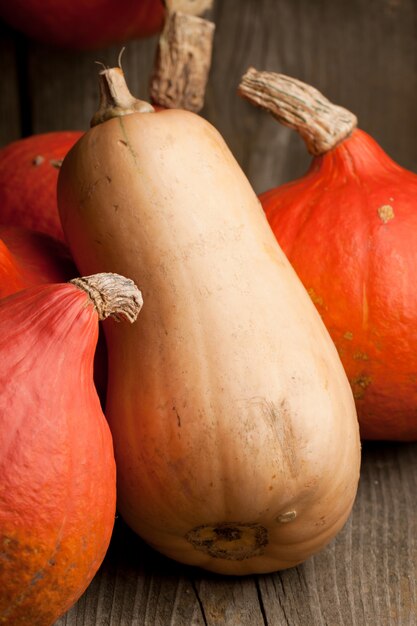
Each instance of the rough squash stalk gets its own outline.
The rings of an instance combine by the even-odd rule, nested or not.
[[[83,272],[108,271],[123,272],[141,285],[146,303],[138,326],[105,325],[110,367],[106,413],[112,430],[118,471],[118,508],[128,524],[154,547],[174,559],[230,575],[272,571],[299,563],[324,546],[344,524],[351,510],[357,487],[360,458],[358,427],[351,390],[335,349],[314,306],[276,242],[253,190],[217,130],[195,113],[173,109],[154,112],[147,106],[132,103],[120,69],[101,71],[102,95],[113,93],[109,102],[103,101],[94,126],[68,154],[62,166],[58,184],[58,203],[63,226],[76,262]],[[128,101],[128,110],[116,108]]]

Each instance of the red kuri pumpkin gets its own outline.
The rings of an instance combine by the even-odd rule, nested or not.
[[[12,226],[21,226],[46,233],[60,240],[64,240],[63,234],[57,208],[56,195],[58,173],[61,162],[69,150],[82,135],[82,131],[59,131],[34,135],[11,143],[0,150],[0,224]]]
[[[0,299],[21,290],[25,287],[24,281],[21,270],[11,252],[5,243],[0,238]]]
[[[77,275],[77,270],[73,262],[68,249],[62,242],[46,234],[21,227],[5,226],[0,224],[0,240],[1,244],[0,251],[0,297],[4,297],[20,289],[45,283],[54,283],[65,282]],[[18,282],[13,289],[11,276],[19,276]],[[9,271],[4,270],[8,265]],[[12,263],[14,270],[10,269]]]
[[[133,321],[141,306],[140,293],[131,281],[118,276],[101,274],[64,284],[46,285],[24,290],[0,301],[0,440],[0,537],[1,555],[0,582],[0,623],[17,626],[49,626],[79,598],[101,564],[109,543],[115,517],[115,465],[111,435],[93,384],[93,357],[98,334],[98,320],[111,315]]]
[[[162,0],[88,0],[73,0],[69,2],[62,0],[0,0],[0,17],[9,24],[32,38],[50,45],[72,49],[93,49],[139,37],[145,37],[155,33],[162,27],[164,10]]]
[[[32,38],[49,45],[71,49],[85,50],[103,47],[133,39],[147,37],[160,31],[163,25],[166,5],[168,10],[188,13],[196,16],[211,6],[213,0],[88,0],[73,0],[69,2],[61,0],[0,0],[0,18],[12,26]]]
[[[68,250],[64,243],[46,234],[19,227],[13,227],[0,225],[0,299],[21,290],[41,284],[66,282],[78,274],[77,270]],[[94,361],[94,381],[101,401],[104,407],[107,384],[107,351],[104,336],[100,330]]]
[[[348,111],[332,104],[315,89],[295,79],[270,72],[258,72],[251,67],[243,78],[240,87],[241,95],[272,113],[280,122],[297,130],[304,139],[313,159],[307,174],[298,180],[272,189],[259,196],[272,229],[319,311],[338,349],[355,397],[362,438],[369,439],[417,440],[417,293],[413,282],[417,266],[417,176],[394,162],[369,135],[356,127],[356,117]]]

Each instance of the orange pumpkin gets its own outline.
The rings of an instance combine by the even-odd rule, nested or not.
[[[0,224],[0,297],[4,297],[21,289],[39,284],[64,282],[74,277],[78,273],[70,255],[68,248],[60,241],[46,234],[21,227],[5,226]],[[11,276],[20,277],[13,287]]]
[[[354,393],[362,437],[368,439],[417,440],[417,293],[414,287],[414,277],[417,267],[417,176],[394,162],[368,134],[357,128],[355,116],[341,107],[333,105],[312,87],[287,76],[250,69],[241,80],[240,93],[255,104],[267,109],[282,123],[297,130],[306,141],[307,148],[313,156],[310,168],[302,178],[262,193],[260,199],[270,224],[281,246],[307,289],[336,345]]]
[[[112,439],[93,384],[93,357],[98,334],[98,320],[110,315],[125,316],[132,321],[140,308],[140,294],[131,281],[118,277],[102,275],[75,280],[71,283],[32,287],[0,301],[0,453],[0,540],[2,565],[0,569],[0,623],[16,626],[49,626],[80,597],[102,562],[109,543],[115,516],[116,483]]]
[[[23,227],[43,232],[61,240],[64,238],[57,209],[56,196],[56,188],[59,168],[64,157],[68,151],[82,135],[82,131],[59,131],[49,133],[33,135],[29,137],[12,142],[0,150],[0,224]]]
[[[29,36],[46,44],[71,49],[93,49],[139,37],[145,37],[155,33],[162,27],[164,11],[162,0],[88,0],[73,0],[69,2],[62,0],[14,0],[10,2],[6,0],[0,0],[0,17],[12,26]]]
[[[6,226],[0,225],[0,298],[29,287],[46,283],[57,283],[67,281],[79,274],[64,243],[46,234],[19,227]],[[94,381],[101,401],[104,407],[107,382],[107,351],[104,337],[100,328],[99,336],[94,361]]]

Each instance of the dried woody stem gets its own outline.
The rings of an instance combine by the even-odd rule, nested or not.
[[[147,102],[137,99],[130,93],[125,80],[123,71],[120,66],[112,68],[105,68],[99,74],[100,101],[98,110],[91,120],[90,125],[94,126],[113,118],[137,112],[145,113],[150,112],[154,112],[152,105]]]
[[[319,155],[329,151],[351,134],[357,125],[357,117],[347,109],[333,104],[316,89],[294,78],[272,72],[261,72],[250,67],[241,80],[238,91],[240,95],[252,103],[265,109],[284,125],[294,129],[298,132],[305,142],[309,152],[314,155]]]
[[[135,321],[142,307],[143,302],[141,293],[133,281],[118,274],[112,273],[100,273],[92,275],[73,279],[69,282],[87,293],[94,305],[100,320],[103,320],[110,316],[114,318],[118,321],[122,320],[126,320],[132,323]]]
[[[211,61],[215,24],[196,15],[211,7],[211,0],[167,0],[165,25],[159,40],[150,87],[151,100],[155,103],[168,108],[181,108],[196,112],[200,111],[203,107],[206,87]]]

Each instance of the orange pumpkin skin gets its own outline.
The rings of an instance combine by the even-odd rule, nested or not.
[[[0,356],[2,364],[0,376],[0,538],[2,565],[0,572],[0,624],[46,626],[51,624],[74,603],[86,588],[104,558],[113,527],[115,510],[115,468],[111,436],[94,387],[92,375],[94,353],[98,330],[98,315],[86,293],[70,283],[35,287],[3,299],[0,304]]]
[[[25,287],[24,281],[24,277],[22,276],[22,272],[11,252],[4,242],[0,238],[0,299],[21,290]]]
[[[20,227],[4,226],[0,224],[0,297],[5,297],[21,289],[39,284],[65,282],[75,277],[78,273],[70,255],[68,248],[60,241],[43,233]],[[19,275],[19,279],[14,286],[11,278]],[[14,269],[10,268],[12,263]]]
[[[11,143],[0,150],[0,223],[10,226],[18,226],[44,232],[64,242],[64,237],[57,209],[56,193],[58,173],[61,161],[83,133],[79,131],[59,131],[35,135]]]
[[[362,438],[411,441],[417,439],[417,293],[413,284],[417,267],[417,176],[392,161],[371,137],[357,128],[352,135],[327,153],[314,157],[308,173],[300,179],[261,194],[260,199],[270,224],[280,244],[314,301],[336,345],[354,393]]]
[[[62,242],[46,234],[40,232],[18,227],[12,227],[0,225],[0,299],[26,288],[42,284],[65,282],[78,275],[78,271],[73,262],[68,249]],[[94,360],[94,381],[103,407],[104,405],[107,386],[107,350],[104,337],[100,329]]]
[[[71,49],[93,49],[139,37],[147,37],[159,31],[162,26],[164,13],[162,0],[88,0],[74,0],[70,2],[55,0],[16,0],[12,2],[0,0],[0,17],[12,26],[33,38],[49,45]]]

